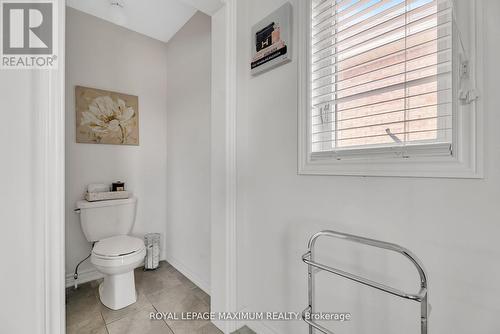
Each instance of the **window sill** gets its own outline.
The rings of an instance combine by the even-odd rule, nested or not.
[[[478,179],[483,178],[482,170],[472,165],[468,165],[456,158],[452,157],[435,157],[425,158],[420,157],[416,158],[400,158],[341,160],[313,160],[309,159],[298,167],[298,175],[318,175],[380,177],[403,177],[426,178],[461,178]]]

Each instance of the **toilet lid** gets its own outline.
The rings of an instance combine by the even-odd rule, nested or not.
[[[100,240],[95,245],[93,249],[93,253],[97,255],[109,257],[116,256],[121,256],[130,254],[140,250],[145,247],[143,240],[125,235],[116,236]]]

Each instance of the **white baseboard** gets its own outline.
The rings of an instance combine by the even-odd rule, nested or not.
[[[80,285],[94,280],[100,279],[104,277],[104,275],[96,270],[95,268],[88,268],[90,269],[86,269],[79,272],[78,277],[77,283]],[[74,286],[75,281],[73,275],[73,273],[66,275],[65,284],[66,287],[69,287]]]
[[[166,261],[171,264],[171,265],[185,276],[205,292],[210,295],[210,284],[205,280],[200,277],[191,269],[180,261],[179,261],[171,256],[167,256]]]
[[[162,261],[166,261],[172,265],[176,269],[189,279],[195,284],[208,294],[210,294],[210,286],[206,281],[202,279],[189,268],[181,262],[172,257],[168,257],[167,259],[162,259]],[[103,278],[104,276],[103,274],[98,272],[95,268],[89,268],[79,272],[78,281],[78,285],[83,284],[95,280]],[[65,284],[66,287],[70,287],[74,285],[73,273],[71,273],[66,275]],[[138,266],[142,266],[142,264]]]
[[[78,285],[82,284],[95,280],[103,278],[104,276],[103,274],[98,272],[95,268],[91,268],[85,269],[79,272],[78,275]],[[75,282],[74,281],[74,275],[75,274],[71,273],[66,275],[65,286],[68,287],[73,286]],[[142,262],[136,267],[139,267],[144,266],[144,262]],[[166,261],[163,259],[161,259],[161,261]]]

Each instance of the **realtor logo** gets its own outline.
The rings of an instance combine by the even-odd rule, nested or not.
[[[57,58],[54,54],[54,3],[50,1],[27,2],[13,1],[1,1],[2,55],[1,68],[26,68],[30,69],[35,68],[54,68],[54,63]]]

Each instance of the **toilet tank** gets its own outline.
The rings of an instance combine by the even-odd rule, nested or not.
[[[130,199],[110,200],[106,201],[90,202],[83,200],[77,202],[76,206],[80,213],[80,222],[86,239],[90,242],[98,241],[105,238],[120,235],[129,235],[135,222],[137,198],[128,198]]]

